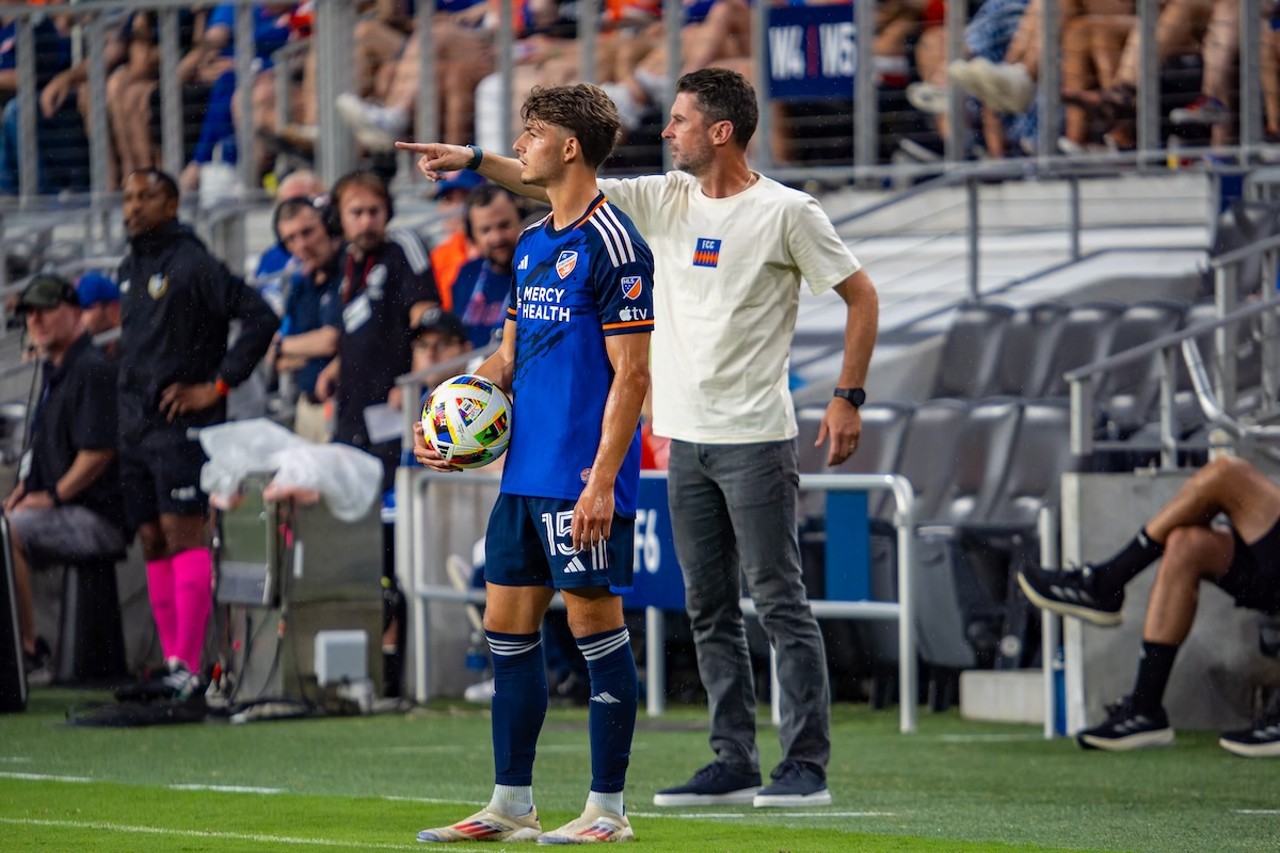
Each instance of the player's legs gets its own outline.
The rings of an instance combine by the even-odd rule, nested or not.
[[[710,714],[710,745],[718,762],[746,774],[758,772],[759,758],[756,743],[754,682],[742,614],[738,603],[742,593],[737,549],[726,497],[717,483],[709,457],[717,448],[672,440],[668,476],[668,493],[675,547],[685,582],[687,611],[691,622],[700,676],[708,695]]]
[[[537,742],[547,709],[548,694],[540,625],[554,591],[550,585],[550,572],[538,531],[530,517],[524,498],[501,494],[493,508],[487,530],[485,548],[486,605],[483,624],[490,649],[494,676],[494,692],[491,709],[491,730],[494,754],[495,788],[489,804],[478,813],[450,826],[422,830],[417,837],[420,842],[434,843],[535,840],[541,833],[532,794],[532,776]]]

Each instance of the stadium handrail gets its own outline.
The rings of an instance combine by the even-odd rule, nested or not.
[[[1065,373],[1071,400],[1071,450],[1077,470],[1089,470],[1094,450],[1110,444],[1095,441],[1093,435],[1094,390],[1097,379],[1111,370],[1157,355],[1161,363],[1159,405],[1161,468],[1177,468],[1178,440],[1174,432],[1174,400],[1177,358],[1184,342],[1213,331],[1218,357],[1214,366],[1216,400],[1221,409],[1230,413],[1236,398],[1235,330],[1239,323],[1260,316],[1264,323],[1276,322],[1275,316],[1280,310],[1280,298],[1273,284],[1263,275],[1261,300],[1236,309],[1239,266],[1259,254],[1280,251],[1280,235],[1274,235],[1224,254],[1209,263],[1215,279],[1215,299],[1221,315],[1217,320],[1206,321],[1142,344]],[[1270,333],[1262,341],[1263,388],[1273,391],[1276,387],[1275,333]],[[1261,265],[1274,276],[1275,264]]]

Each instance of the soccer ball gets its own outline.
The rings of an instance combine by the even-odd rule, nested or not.
[[[460,468],[476,468],[489,464],[501,456],[507,448],[510,436],[510,404],[503,391],[484,377],[463,373],[444,382],[433,390],[423,409],[422,421],[425,440],[445,459]]]

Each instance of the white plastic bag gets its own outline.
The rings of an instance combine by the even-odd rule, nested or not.
[[[346,444],[314,445],[267,418],[228,423],[204,429],[199,434],[201,444],[209,458],[201,471],[201,487],[209,496],[214,506],[225,508],[233,505],[246,475],[255,472],[276,471],[275,475],[264,493],[269,499],[276,496],[302,496],[314,491],[322,497],[335,517],[346,522],[358,520],[368,512],[381,493],[382,464],[376,457]]]

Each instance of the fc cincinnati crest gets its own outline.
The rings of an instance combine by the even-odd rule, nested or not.
[[[168,277],[158,273],[152,276],[148,282],[147,289],[150,296],[154,299],[159,299],[163,297],[167,291],[168,283]]]
[[[555,266],[558,275],[561,280],[565,279],[575,269],[578,256],[577,251],[562,251],[557,260]]]
[[[620,282],[625,297],[629,300],[634,300],[640,295],[643,289],[642,280],[641,276],[623,276]]]

